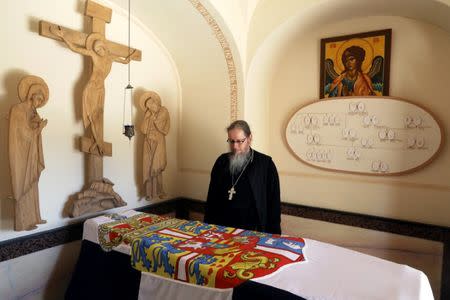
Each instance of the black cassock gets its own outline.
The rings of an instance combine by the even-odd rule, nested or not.
[[[211,179],[208,192],[206,209],[204,222],[208,223],[241,228],[276,234],[281,234],[280,188],[277,169],[270,156],[263,154],[252,149],[253,153],[252,158],[235,187],[236,192],[233,196],[233,200],[229,200],[229,191],[232,186],[232,182],[229,167],[229,153],[222,154],[216,161],[211,173]]]

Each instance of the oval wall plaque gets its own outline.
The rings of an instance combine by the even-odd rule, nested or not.
[[[313,166],[328,170],[377,175],[393,175],[414,171],[430,162],[437,154],[443,139],[443,132],[440,126],[433,116],[423,108],[405,100],[388,97],[354,97],[350,98],[339,98],[317,101],[302,107],[291,117],[287,124],[286,131],[287,142],[293,153],[302,161]]]

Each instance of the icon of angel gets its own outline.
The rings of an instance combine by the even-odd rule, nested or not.
[[[363,45],[363,43],[358,43],[361,45],[354,45],[347,47],[342,46],[337,52],[336,59],[336,67],[333,60],[329,58],[325,60],[324,67],[325,71],[324,81],[325,79],[324,93],[325,97],[358,96],[371,96],[382,95],[383,89],[383,70],[384,58],[380,56],[373,57],[373,51],[368,47]]]

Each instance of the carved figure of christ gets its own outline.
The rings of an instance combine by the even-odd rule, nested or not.
[[[92,64],[92,68],[89,80],[83,90],[82,99],[83,123],[85,128],[90,129],[91,137],[81,137],[81,151],[86,152],[88,156],[88,182],[95,180],[101,180],[103,177],[103,162],[102,157],[105,155],[112,156],[112,145],[103,141],[103,118],[105,93],[104,82],[111,70],[112,62],[117,62],[127,64],[132,60],[141,60],[141,51],[134,49],[130,49],[126,46],[122,45],[106,40],[104,35],[106,22],[110,23],[111,17],[111,9],[88,0],[86,3],[86,15],[92,17],[93,33],[87,34],[68,29],[61,26],[44,21],[40,21],[40,35],[62,41],[74,52],[90,57]]]
[[[92,33],[86,38],[86,48],[76,46],[69,40],[64,37],[64,33],[59,26],[54,34],[62,39],[72,51],[90,57],[92,62],[92,71],[88,82],[83,91],[82,97],[83,121],[85,128],[90,127],[93,138],[93,142],[89,148],[89,153],[95,154],[104,155],[103,146],[103,116],[105,91],[104,82],[110,72],[113,62],[117,62],[127,64],[130,60],[130,55],[126,59],[112,55],[106,45],[104,37],[100,34],[96,33]]]

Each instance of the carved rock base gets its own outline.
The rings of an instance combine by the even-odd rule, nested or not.
[[[69,213],[73,217],[77,217],[89,213],[91,213],[113,208],[128,205],[113,189],[113,184],[108,178],[103,178],[103,180],[99,181],[92,182],[89,188],[81,192],[77,193],[76,198],[73,203],[73,205]]]

